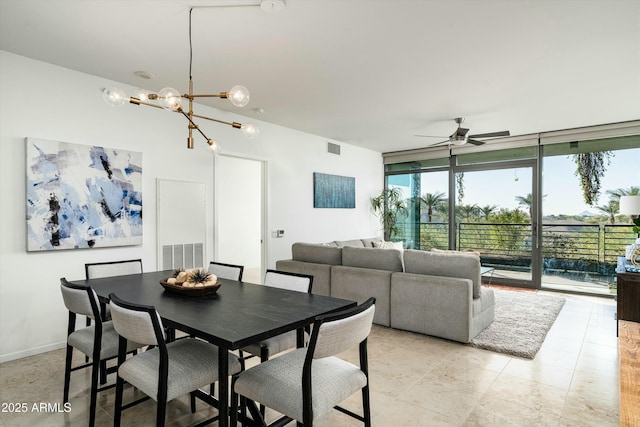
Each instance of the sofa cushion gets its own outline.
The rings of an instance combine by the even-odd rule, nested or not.
[[[301,242],[292,244],[292,258],[296,261],[334,265],[340,265],[342,262],[342,248],[321,244],[299,243]]]
[[[374,238],[361,239],[362,243],[363,243],[364,247],[375,247],[375,244],[383,241],[383,239],[379,237],[372,237]]]
[[[353,240],[339,241],[335,241],[338,247],[354,247],[361,248],[365,247],[364,244],[361,239],[355,239]]]
[[[473,250],[466,250],[462,251],[454,250],[446,250],[434,248],[431,249],[432,252],[447,254],[452,255],[471,255],[478,256],[478,258],[481,254],[480,252]]]
[[[415,250],[404,250],[404,271],[408,273],[471,279],[473,286],[473,298],[479,298],[481,291],[480,258],[474,255],[443,253]]]
[[[397,272],[403,271],[402,256],[402,252],[394,249],[362,248],[344,247],[342,250],[342,265],[347,266]]]

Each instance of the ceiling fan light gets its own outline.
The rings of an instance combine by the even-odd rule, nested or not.
[[[464,145],[467,141],[467,139],[465,138],[456,138],[452,139],[452,144],[458,146]]]

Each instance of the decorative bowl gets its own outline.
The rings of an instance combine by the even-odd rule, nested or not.
[[[179,294],[183,295],[192,296],[208,296],[216,294],[222,283],[218,281],[218,282],[212,285],[197,287],[186,287],[179,285],[171,284],[167,282],[167,278],[158,282],[163,286],[165,290]]]

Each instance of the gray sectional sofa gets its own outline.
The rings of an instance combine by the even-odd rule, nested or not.
[[[376,298],[376,310],[374,323],[381,325],[467,343],[486,327],[493,322],[495,302],[493,290],[481,286],[480,261],[479,256],[460,252],[437,252],[378,248],[380,237],[318,244],[296,242],[292,246],[292,259],[277,261],[276,268],[280,270],[313,275],[313,293],[354,300],[360,303],[372,296]]]

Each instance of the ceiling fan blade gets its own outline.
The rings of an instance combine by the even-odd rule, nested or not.
[[[433,144],[429,144],[425,147],[432,147],[444,145],[447,145],[451,143],[450,139],[446,139],[448,140],[441,141]]]
[[[469,138],[490,138],[495,137],[510,136],[510,132],[508,131],[497,131],[499,132],[494,132],[482,134],[469,135]]]
[[[477,146],[485,144],[485,142],[483,141],[476,140],[468,137],[467,142]]]

